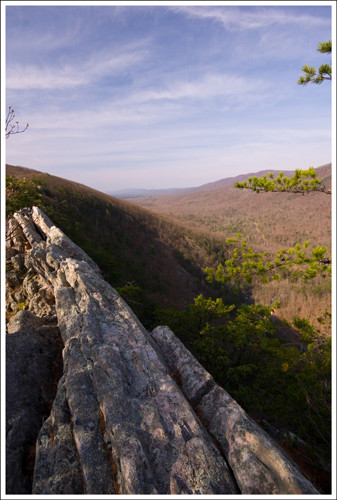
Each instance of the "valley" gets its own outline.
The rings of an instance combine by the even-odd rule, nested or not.
[[[331,196],[313,192],[306,195],[287,193],[256,193],[252,191],[236,189],[234,183],[254,175],[260,176],[267,172],[260,173],[226,179],[181,193],[130,198],[129,202],[180,223],[193,230],[201,230],[210,236],[215,236],[224,242],[240,233],[247,239],[247,244],[257,251],[266,251],[273,255],[280,249],[289,248],[297,243],[309,242],[311,248],[321,245],[326,246],[331,256]],[[318,278],[305,284],[292,282],[288,280],[263,286],[255,285],[253,292],[254,301],[268,305],[275,295],[282,302],[277,316],[290,322],[294,315],[304,316],[315,322],[322,312],[330,307],[330,285],[325,281]],[[316,168],[317,175],[329,189],[331,186],[331,164]],[[293,174],[285,171],[287,175]]]
[[[244,234],[250,244],[259,249],[265,249],[273,251],[281,245],[290,246],[299,241],[307,239],[313,244],[331,245],[331,196],[320,193],[310,193],[304,196],[288,193],[255,193],[249,190],[240,190],[233,187],[235,182],[254,175],[258,176],[264,172],[231,178],[228,182],[222,181],[191,189],[180,194],[169,194],[138,197],[131,197],[128,201],[158,214],[167,216],[192,228],[201,228],[210,233],[230,237],[234,237],[238,231]],[[316,169],[319,178],[323,180],[326,186],[331,186],[331,163]],[[257,224],[262,229],[266,236],[261,247],[261,239],[254,229]],[[290,174],[293,172],[284,172]]]
[[[216,256],[222,254],[224,250],[221,241],[216,237],[210,238],[200,231],[187,231],[181,223],[177,223],[164,216],[158,216],[145,209],[79,184],[31,169],[7,165],[7,174],[14,180],[7,185],[7,210],[9,215],[21,207],[35,204],[41,207],[45,212],[73,241],[84,249],[100,267],[105,278],[125,297],[146,326],[153,322],[153,311],[159,307],[169,307],[182,308],[186,302],[190,302],[200,293],[214,295],[215,290],[206,283],[203,270],[206,265],[216,265]],[[234,300],[231,294],[228,299]]]
[[[324,491],[329,490],[329,475],[331,428],[330,378],[331,374],[331,328],[323,313],[330,308],[331,299],[330,280],[319,276],[306,282],[289,277],[264,285],[256,282],[237,290],[225,283],[208,283],[205,278],[205,267],[213,267],[229,258],[233,250],[225,240],[241,232],[255,250],[271,252],[309,239],[311,246],[324,245],[331,251],[331,197],[317,192],[302,196],[283,193],[255,193],[247,190],[241,191],[232,187],[233,180],[217,183],[183,193],[124,200],[97,191],[86,186],[30,169],[7,165],[6,172],[7,218],[22,207],[37,206],[77,245],[87,253],[100,268],[103,278],[118,291],[148,331],[160,325],[167,325],[222,387],[260,424],[274,428],[280,446],[291,450],[293,458],[307,470],[308,477]],[[8,295],[7,321],[13,316],[13,295]],[[330,166],[324,166],[319,173],[330,183]],[[307,443],[305,448],[297,449],[297,438]],[[275,297],[281,306],[274,311],[272,305]],[[288,431],[296,437],[288,440]],[[10,264],[7,271],[12,272]]]

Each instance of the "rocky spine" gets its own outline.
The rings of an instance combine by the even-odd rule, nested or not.
[[[277,445],[213,379],[167,327],[161,326],[148,333],[119,294],[103,279],[98,267],[83,251],[72,242],[37,208],[20,210],[8,223],[6,247],[7,253],[7,302],[8,308],[7,343],[7,493],[66,494],[312,494],[319,493]]]

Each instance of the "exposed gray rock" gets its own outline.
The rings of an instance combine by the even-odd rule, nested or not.
[[[8,494],[26,494],[31,492],[33,473],[36,440],[44,419],[48,416],[56,393],[57,383],[62,373],[62,343],[59,330],[55,323],[46,324],[44,320],[35,316],[28,310],[22,310],[12,317],[7,325],[6,348],[6,472],[6,488]]]
[[[6,272],[6,285],[13,289],[16,287],[20,286],[21,282],[20,278],[17,273],[13,270]]]
[[[112,288],[85,262],[66,258],[60,263],[54,288],[59,325],[65,346],[63,353],[64,365],[64,383],[69,407],[73,420],[73,433],[82,466],[84,492],[88,494],[121,492],[126,494],[215,493],[233,493],[239,491],[225,461],[196,417],[191,407],[169,374],[151,343],[147,333],[129,308]],[[39,459],[35,469],[40,474]]]
[[[11,262],[15,271],[18,272],[22,271],[24,268],[24,259],[22,255],[18,254],[11,257]]]
[[[55,299],[53,291],[49,284],[46,284],[46,280],[41,277],[41,275],[33,271],[29,271],[24,278],[22,285],[22,296],[25,297],[28,303],[29,310],[37,316],[47,318],[54,317],[56,316],[55,305]]]
[[[24,252],[27,241],[25,237],[22,229],[18,222],[13,218],[8,221],[7,225],[6,234],[6,258],[9,258],[15,254]]]
[[[163,356],[172,373],[179,379],[181,388],[189,401],[194,404],[194,408],[208,430],[218,443],[233,472],[242,494],[291,494],[312,493],[313,488],[310,482],[303,477],[296,465],[268,435],[262,428],[258,426],[225,390],[217,385],[209,373],[205,370],[167,326],[158,326],[151,334],[160,348]]]
[[[39,464],[39,467],[35,469],[34,490],[35,494],[44,494],[52,491],[58,494],[63,494],[84,493],[83,484],[83,478],[79,455],[76,446],[74,439],[72,418],[67,401],[63,379],[61,379],[58,388],[57,394],[54,403],[53,413],[46,421],[38,436],[37,448],[38,450],[36,460]]]
[[[315,489],[300,473],[293,463],[212,378],[167,327],[159,327],[150,335],[120,296],[102,277],[97,266],[80,248],[74,245],[37,207],[14,215],[16,222],[9,222],[9,247],[22,254],[26,274],[22,286],[30,311],[22,311],[10,319],[7,337],[13,345],[28,342],[27,352],[36,352],[38,342],[34,340],[55,316],[63,342],[63,371],[49,417],[41,424],[37,440],[32,492],[38,494],[162,494],[317,493]],[[37,373],[34,362],[18,375],[18,382],[29,374],[31,385],[36,384],[42,394],[40,378],[49,376]],[[9,406],[21,419],[25,409],[23,394],[18,393],[16,407],[12,399]],[[11,460],[7,472],[13,477],[20,474]],[[8,356],[8,369],[15,371],[13,357]],[[8,440],[8,448],[18,449],[19,445]],[[52,341],[53,334],[47,333],[42,342]],[[14,431],[19,442],[27,438]],[[27,390],[28,402],[36,397]],[[16,492],[13,479],[10,484],[11,493]],[[19,351],[18,360],[27,355]],[[37,412],[35,401],[31,413]],[[28,439],[34,440],[32,432]]]

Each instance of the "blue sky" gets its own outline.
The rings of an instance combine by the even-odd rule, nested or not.
[[[14,107],[17,121],[31,125],[26,133],[8,138],[6,142],[7,163],[24,166],[76,181],[106,192],[127,188],[159,188],[196,186],[223,178],[266,169],[289,169],[316,167],[331,161],[331,84],[297,86],[303,63],[316,66],[330,61],[330,56],[317,52],[317,43],[331,39],[331,7],[323,1],[297,5],[293,2],[240,6],[238,2],[230,3],[165,2],[146,5],[104,4],[63,6],[56,3],[16,5],[6,2],[6,104]]]

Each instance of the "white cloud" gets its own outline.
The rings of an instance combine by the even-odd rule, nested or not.
[[[264,7],[252,6],[249,11],[236,8],[214,6],[214,7],[207,6],[203,7],[190,6],[180,6],[178,7],[171,7],[173,11],[182,13],[191,18],[207,19],[222,24],[226,29],[233,30],[254,30],[269,27],[275,25],[282,25],[292,24],[301,25],[305,27],[310,28],[329,25],[329,20],[321,17],[304,14],[293,13],[286,7],[282,9],[278,9],[274,7]]]
[[[66,62],[61,64],[53,63],[43,66],[18,64],[10,65],[7,69],[6,81],[7,89],[40,89],[44,90],[51,89],[69,88],[86,85],[94,82],[105,76],[110,75],[116,76],[127,68],[131,68],[143,61],[147,56],[147,51],[141,42],[136,46],[126,47],[113,54],[108,51],[102,51],[93,54],[83,62],[78,61],[70,63]]]
[[[167,99],[171,100],[188,99],[194,99],[203,100],[219,96],[239,96],[243,93],[249,94],[261,89],[266,84],[261,80],[243,77],[239,75],[220,73],[209,73],[204,76],[198,78],[186,80],[173,80],[173,82],[171,77],[168,85],[163,84],[161,88],[157,88],[141,91],[134,96],[134,99],[139,101],[162,100]]]
[[[51,30],[46,28],[43,30],[38,31],[25,29],[23,33],[16,27],[9,27],[7,34],[7,39],[10,40],[10,50],[14,52],[18,52],[29,55],[29,51],[35,54],[40,54],[70,47],[77,44],[81,33],[79,23],[74,20],[69,28],[65,28],[63,32],[54,32]]]
[[[75,180],[102,190],[129,187],[165,187],[197,185],[248,171],[252,172],[266,168],[289,168],[320,164],[330,160],[320,155],[329,149],[330,133],[328,89],[308,87],[299,91],[296,83],[301,61],[305,62],[307,40],[313,35],[309,28],[323,26],[328,32],[328,21],[308,15],[312,10],[290,9],[207,7],[175,7],[176,11],[191,17],[191,22],[168,14],[165,7],[163,16],[154,9],[141,18],[134,16],[136,9],[119,11],[118,25],[113,23],[114,9],[109,13],[112,17],[107,24],[104,8],[92,21],[90,11],[79,21],[75,15],[77,42],[74,46],[68,26],[57,25],[59,40],[46,30],[40,42],[49,46],[38,50],[36,32],[32,33],[23,50],[15,42],[7,62],[7,102],[13,105],[20,123],[30,121],[29,131],[7,142],[7,161]],[[290,62],[279,61],[295,53]],[[280,55],[268,59],[270,53]]]

